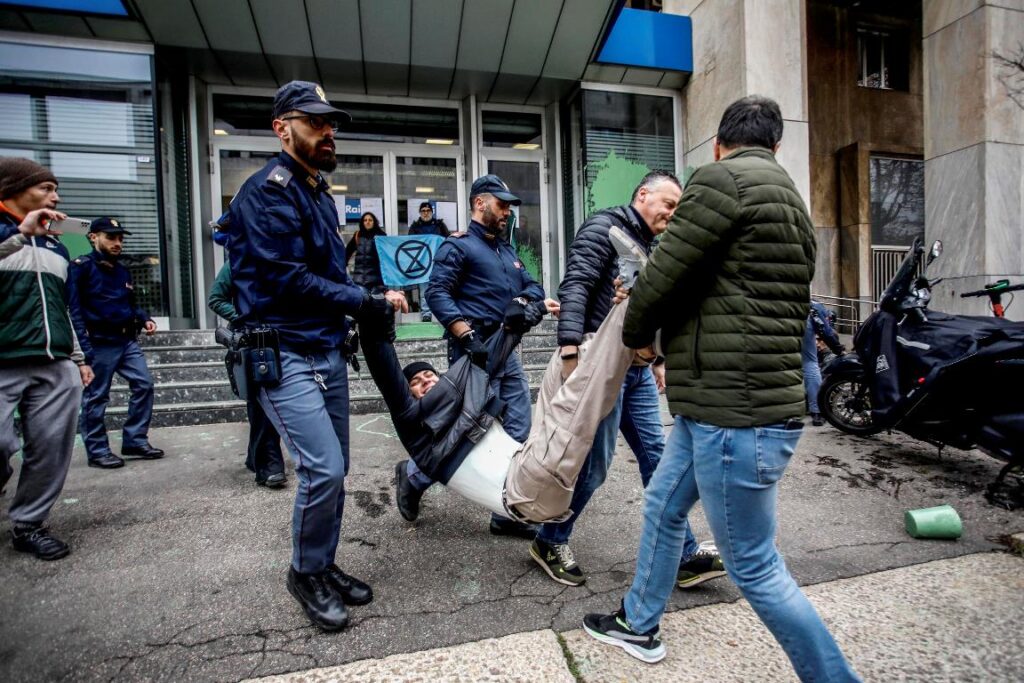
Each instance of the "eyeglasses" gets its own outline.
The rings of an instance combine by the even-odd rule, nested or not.
[[[318,131],[328,127],[334,132],[338,132],[339,125],[337,120],[317,115],[303,114],[283,117],[279,120],[305,120],[308,125],[313,129]]]

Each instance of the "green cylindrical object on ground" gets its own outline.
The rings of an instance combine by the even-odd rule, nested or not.
[[[948,505],[944,505],[936,507],[905,511],[905,527],[908,534],[915,538],[955,539],[962,535],[962,521],[954,508]]]

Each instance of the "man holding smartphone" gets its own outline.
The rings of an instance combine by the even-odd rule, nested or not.
[[[149,459],[160,459],[165,453],[148,442],[148,432],[154,398],[154,385],[136,337],[141,330],[152,336],[158,328],[146,311],[136,304],[131,273],[120,261],[125,236],[131,234],[116,218],[102,217],[91,222],[89,238],[94,248],[92,252],[73,261],[69,278],[71,316],[86,359],[95,371],[96,380],[84,391],[80,419],[80,429],[85,446],[89,466],[107,469],[123,467],[125,461],[112,453],[104,422],[113,377],[116,373],[128,380],[131,394],[127,418],[122,429],[121,455]]]
[[[70,463],[75,436],[75,422],[83,384],[88,385],[94,377],[77,344],[67,309],[66,283],[69,254],[47,225],[66,216],[55,209],[59,201],[56,178],[48,169],[26,158],[0,158],[0,492],[14,473],[9,461],[20,449],[23,465],[9,513],[12,523],[11,536],[15,550],[30,553],[43,560],[58,560],[70,552],[67,544],[50,534],[43,524],[61,492]],[[15,435],[14,410],[20,414],[23,441]]]

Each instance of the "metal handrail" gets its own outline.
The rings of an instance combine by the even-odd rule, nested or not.
[[[837,315],[835,327],[839,333],[854,334],[864,319],[878,308],[879,302],[863,298],[842,297],[812,294],[812,299],[819,301],[835,311]]]

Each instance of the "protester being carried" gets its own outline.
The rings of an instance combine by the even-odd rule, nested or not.
[[[403,372],[391,341],[394,331],[369,324],[361,324],[363,352],[372,375],[390,409],[398,436],[419,470],[463,496],[497,513],[526,521],[562,520],[567,516],[575,482],[599,424],[616,403],[626,371],[639,357],[650,363],[654,356],[649,349],[639,353],[625,347],[620,340],[625,307],[616,306],[596,334],[588,334],[580,345],[577,369],[563,382],[561,375],[562,360],[556,351],[545,373],[532,429],[525,445],[511,438],[497,419],[495,392],[487,386],[495,372],[499,372],[520,337],[502,328],[488,340],[486,369],[477,367],[468,356],[453,363],[441,382],[432,366],[423,363],[407,365]],[[396,465],[396,499],[400,513],[409,521],[417,518],[422,490],[412,486],[406,474],[407,460]],[[647,257],[619,229],[612,228],[613,243],[638,264]],[[547,311],[557,314],[558,302],[545,300]],[[635,273],[639,266],[619,269]]]

